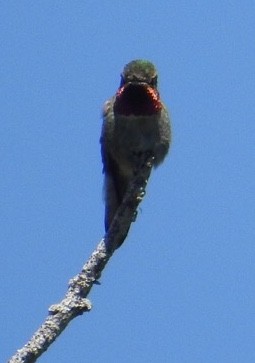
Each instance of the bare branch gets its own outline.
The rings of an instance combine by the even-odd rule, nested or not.
[[[58,304],[50,306],[48,315],[45,321],[24,347],[18,350],[8,363],[33,363],[42,355],[68,325],[71,320],[80,315],[91,310],[92,306],[89,300],[86,298],[90,291],[94,283],[98,281],[105,266],[116,249],[125,240],[131,223],[134,219],[138,205],[142,200],[145,193],[146,185],[150,175],[153,164],[153,157],[146,158],[137,171],[136,175],[127,192],[123,202],[119,208],[109,230],[105,236],[100,242],[82,269],[82,271],[69,282],[69,287],[65,298]]]

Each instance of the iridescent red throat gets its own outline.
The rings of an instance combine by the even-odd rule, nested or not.
[[[162,105],[160,99],[158,91],[145,83],[129,83],[121,87],[117,92],[115,101],[114,106],[114,113],[127,116],[132,115],[138,116],[141,115],[152,115],[158,113],[162,109]]]

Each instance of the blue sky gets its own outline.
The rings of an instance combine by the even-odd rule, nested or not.
[[[230,363],[255,361],[254,329],[255,323],[255,190],[254,143],[255,125],[254,90],[255,68],[255,7],[253,1],[161,1],[157,2],[147,1],[16,1],[5,1],[0,5],[1,53],[0,64],[1,86],[0,203],[1,305],[0,361],[5,361],[28,340],[45,318],[49,306],[61,300],[65,293],[68,280],[79,271],[103,234],[104,205],[102,199],[102,169],[99,142],[102,104],[118,89],[120,71],[126,63],[135,58],[149,59],[158,66],[160,94],[171,111],[173,131],[172,149],[165,163],[151,175],[146,195],[125,244],[116,252],[103,274],[100,286],[95,286],[90,295],[93,305],[92,311],[76,319],[40,359],[42,363],[63,362],[113,362]]]

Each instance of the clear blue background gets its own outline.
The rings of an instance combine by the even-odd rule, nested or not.
[[[95,286],[90,296],[93,303],[93,311],[74,320],[39,361],[43,363],[124,362],[218,363],[255,362],[255,166],[254,136],[255,132],[255,6],[253,1],[111,1],[102,0],[74,1],[1,1],[0,16],[1,56],[0,61],[1,84],[0,89],[0,208],[1,302],[0,362],[4,362],[27,341],[44,320],[49,306],[60,301],[65,293],[69,279],[78,272],[103,235],[102,169],[99,143],[102,104],[116,91],[123,66],[132,59],[143,58],[153,61],[158,66],[161,96],[171,111],[173,130],[173,142],[171,152],[165,163],[152,174],[145,198],[125,244],[116,253],[103,273],[101,286]]]

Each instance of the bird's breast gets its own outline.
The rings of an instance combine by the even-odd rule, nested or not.
[[[150,116],[122,116],[116,117],[115,124],[115,136],[120,150],[124,150],[128,152],[139,152],[146,151],[153,148],[158,138],[158,115],[152,115]]]

